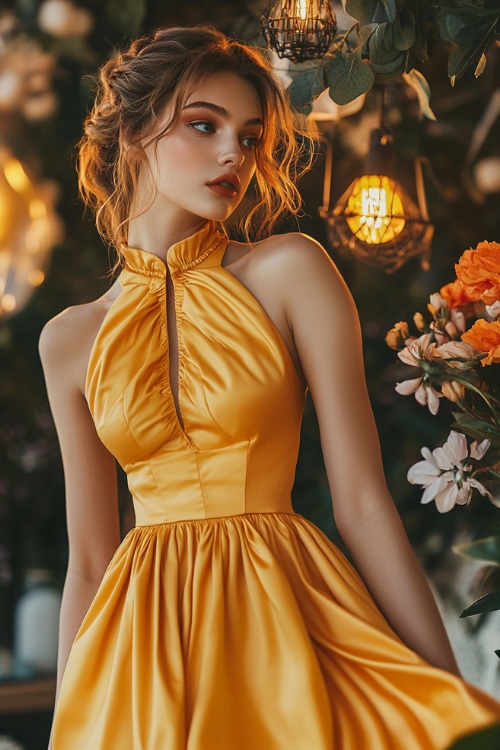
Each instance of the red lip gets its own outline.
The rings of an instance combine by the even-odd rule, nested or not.
[[[240,188],[240,180],[237,174],[233,173],[226,173],[206,184],[210,187],[217,185],[220,185],[220,183],[227,183],[232,186],[234,191],[238,192]]]

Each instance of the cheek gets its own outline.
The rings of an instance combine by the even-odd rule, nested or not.
[[[188,170],[191,171],[198,165],[200,165],[203,155],[195,140],[173,136],[165,141],[158,147],[158,162],[161,179],[168,179],[175,174],[177,176],[183,174],[187,176]]]

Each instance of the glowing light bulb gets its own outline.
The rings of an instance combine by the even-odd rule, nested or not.
[[[345,213],[348,226],[354,235],[368,244],[379,244],[388,242],[396,238],[403,230],[406,222],[401,198],[398,192],[398,184],[387,176],[369,175],[364,175],[355,182],[348,201]]]
[[[308,4],[308,0],[297,0],[297,14],[300,18],[305,20],[307,17]]]

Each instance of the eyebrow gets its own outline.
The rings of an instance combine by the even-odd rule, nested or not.
[[[183,109],[205,108],[229,120],[230,114],[224,107],[210,102],[200,101],[195,102],[191,103],[184,106]],[[259,125],[263,127],[264,123],[262,118],[252,118],[246,121],[245,126],[254,125]]]

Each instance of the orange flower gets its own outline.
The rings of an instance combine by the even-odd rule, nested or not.
[[[458,281],[453,281],[440,288],[440,294],[446,301],[450,309],[467,305],[472,301]]]
[[[469,249],[464,252],[455,268],[458,282],[471,300],[482,300],[486,305],[491,305],[500,298],[500,244],[496,242],[489,242],[485,241],[479,243],[476,249]]]
[[[483,319],[478,319],[471,328],[462,334],[461,339],[472,345],[477,351],[488,352],[488,356],[481,360],[482,366],[494,363],[500,363],[500,321],[489,322]]]

